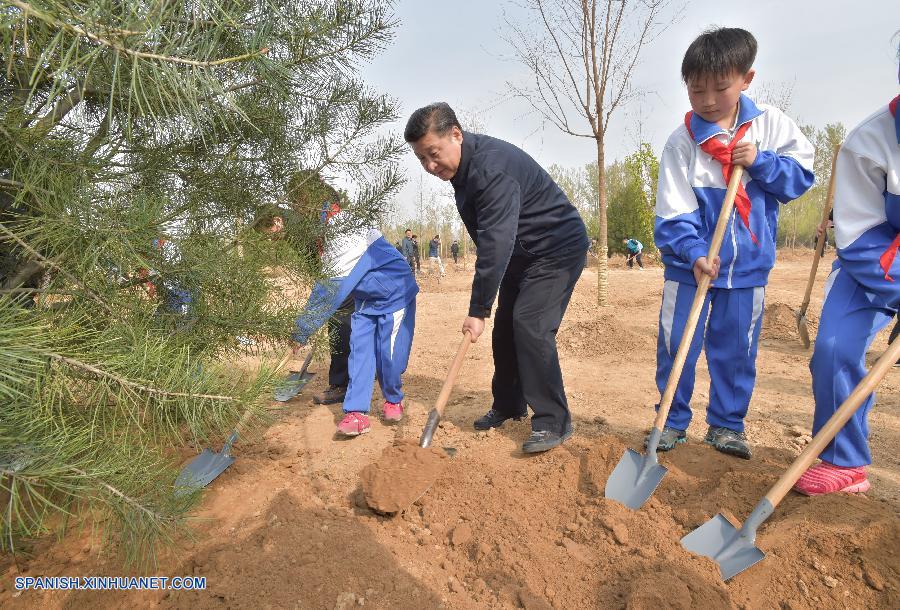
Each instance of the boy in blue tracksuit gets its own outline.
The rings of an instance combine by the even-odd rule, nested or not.
[[[810,367],[815,404],[813,434],[820,430],[866,374],[865,355],[876,334],[892,320],[900,306],[900,258],[896,257],[900,239],[900,114],[898,96],[875,112],[849,133],[838,155],[835,182],[834,221],[838,257],[826,284],[826,295]],[[794,488],[807,496],[838,492],[866,492],[870,487],[865,467],[872,462],[869,448],[867,414],[876,399],[872,393],[820,455],[821,462],[813,466],[799,479]]]
[[[352,297],[355,302],[355,310],[351,317],[349,383],[343,403],[344,417],[338,426],[339,434],[354,436],[368,432],[370,428],[368,416],[374,380],[377,376],[385,400],[382,415],[386,421],[400,421],[403,412],[401,376],[406,370],[413,338],[415,321],[415,300],[418,288],[411,270],[402,254],[384,238],[378,229],[352,227],[338,206],[331,203],[321,215],[326,227],[322,265],[330,279],[316,283],[291,338],[302,345],[336,312],[345,299]]]
[[[722,452],[749,459],[752,455],[744,433],[744,423],[755,382],[755,364],[768,274],[774,264],[779,205],[801,196],[813,183],[813,147],[787,115],[772,107],[755,103],[743,94],[752,80],[757,44],[751,33],[734,27],[706,31],[689,46],[681,67],[692,110],[667,141],[660,162],[654,237],[665,265],[665,281],[659,323],[656,382],[661,394],[666,386],[700,276],[706,274],[713,278],[658,447],[665,452],[684,440],[692,416],[690,403],[695,377],[695,368],[701,349],[705,348],[711,382],[705,442]],[[746,168],[719,256],[711,262],[705,258],[724,198],[727,181],[735,164]]]

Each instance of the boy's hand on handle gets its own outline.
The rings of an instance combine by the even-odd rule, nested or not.
[[[755,161],[757,156],[758,150],[754,143],[746,141],[743,141],[736,144],[732,152],[732,165],[740,165],[746,168],[752,165]]]
[[[470,333],[472,343],[475,343],[483,331],[485,326],[484,319],[470,316],[465,319],[462,328],[462,333],[465,334],[466,332]]]
[[[298,358],[301,352],[305,346],[305,344],[293,340],[290,342],[291,350],[291,354],[294,358]]]
[[[712,281],[718,277],[720,264],[720,257],[717,255],[712,264],[708,262],[707,257],[703,256],[698,258],[694,264],[693,271],[695,280],[699,286],[702,275],[708,275]]]

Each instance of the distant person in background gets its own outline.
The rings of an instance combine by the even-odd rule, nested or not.
[[[643,270],[644,268],[642,261],[642,253],[643,245],[639,240],[627,238],[622,240],[628,251],[627,267],[632,270],[634,261],[636,260],[640,269]]]
[[[433,272],[436,264],[439,269],[441,277],[446,274],[440,257],[440,249],[441,243],[439,235],[435,235],[429,243],[429,261],[430,271]]]
[[[415,271],[418,275],[421,271],[421,267],[420,265],[421,259],[421,255],[420,248],[417,235],[413,233],[412,237],[412,241],[414,245],[414,250],[413,250],[415,265]]]
[[[454,240],[452,243],[450,248],[454,263],[456,265],[458,264],[459,246],[458,240]]]
[[[416,245],[413,239],[413,235],[411,229],[406,229],[404,238],[403,238],[400,250],[410,267],[411,271],[415,274],[416,266]]]

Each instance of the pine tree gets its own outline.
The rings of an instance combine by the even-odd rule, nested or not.
[[[380,129],[398,115],[394,101],[365,87],[356,69],[390,42],[395,24],[388,2],[373,0],[140,1],[136,0],[0,0],[0,445],[0,549],[16,553],[27,550],[28,541],[76,521],[98,523],[129,562],[152,562],[154,552],[178,533],[198,496],[174,498],[172,487],[185,446],[218,445],[247,409],[263,418],[273,368],[238,373],[242,356],[285,342],[300,304],[281,288],[287,280],[308,285],[317,275],[318,214],[303,205],[287,239],[273,240],[253,227],[261,209],[303,201],[296,193],[316,186],[315,175],[349,188],[353,222],[370,223],[402,182],[395,163],[403,142]]]

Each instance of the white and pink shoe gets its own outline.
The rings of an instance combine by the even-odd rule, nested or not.
[[[810,468],[798,479],[793,488],[797,492],[809,496],[816,496],[839,492],[856,493],[866,492],[871,488],[868,480],[865,467],[841,467],[822,461],[820,463]]]
[[[401,420],[403,415],[403,408],[402,403],[393,403],[385,401],[382,410],[384,420],[390,422],[397,422]]]
[[[346,414],[337,427],[337,432],[345,436],[357,436],[366,433],[370,431],[370,423],[368,417],[364,414],[355,412],[351,412]]]

